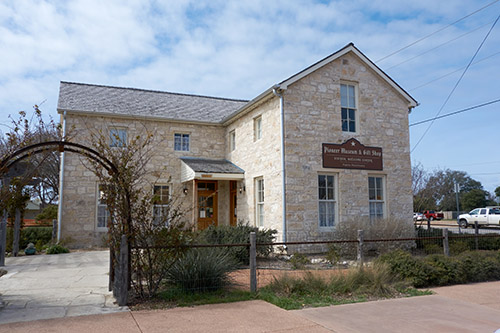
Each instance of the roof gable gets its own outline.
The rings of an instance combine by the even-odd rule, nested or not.
[[[358,49],[354,45],[352,42],[338,51],[330,55],[281,82],[278,84],[281,89],[287,89],[288,86],[296,82],[306,76],[328,64],[348,53],[351,52],[358,56],[360,59],[385,81],[407,100],[410,108],[418,106],[418,102],[401,87]]]

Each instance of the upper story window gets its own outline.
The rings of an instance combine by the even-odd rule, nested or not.
[[[356,88],[354,85],[344,84],[340,84],[341,100],[341,113],[342,131],[347,132],[356,132],[356,114],[357,110],[356,105]]]
[[[264,226],[264,179],[261,177],[255,179],[255,196],[256,218],[256,225],[260,227]]]
[[[234,151],[236,148],[236,141],[235,130],[232,130],[229,135],[230,151]]]
[[[155,185],[153,190],[154,195],[153,202],[154,203],[153,208],[153,215],[155,223],[159,224],[162,223],[168,224],[168,218],[170,198],[170,193],[168,185]]]
[[[177,151],[189,151],[190,149],[190,136],[189,134],[185,134],[175,133],[174,136],[174,150]]]
[[[256,141],[262,138],[262,117],[260,116],[256,118],[254,118],[254,141]]]
[[[319,210],[319,228],[332,227],[335,225],[335,219],[337,202],[336,197],[336,192],[335,188],[336,184],[335,180],[335,176],[331,175],[318,175],[318,188]]]
[[[127,144],[127,129],[125,128],[113,127],[112,129],[111,127],[109,131],[110,135],[110,147],[125,147]]]
[[[368,176],[369,194],[369,202],[370,218],[371,220],[379,218],[384,218],[385,204],[384,177],[378,176]]]

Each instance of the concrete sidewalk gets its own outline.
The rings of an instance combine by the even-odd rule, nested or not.
[[[302,332],[306,331],[310,333],[319,332],[493,332],[500,328],[500,282],[492,282],[436,288],[435,295],[406,298],[291,311],[286,311],[262,301],[252,301],[152,311],[142,311],[100,315],[73,317],[0,325],[0,332],[24,332],[28,331],[45,332],[144,332]]]
[[[117,306],[112,295],[108,290],[109,251],[86,251],[63,254],[26,256],[7,258],[5,269],[9,272],[0,278],[0,325],[5,323],[74,316],[119,312],[129,310]]]

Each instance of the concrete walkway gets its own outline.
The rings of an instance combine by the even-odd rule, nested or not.
[[[108,289],[109,251],[90,251],[88,252],[77,252],[65,254],[25,256],[14,258],[6,258],[5,269],[9,272],[0,278],[0,324],[13,322],[28,321],[43,319],[127,311],[127,308],[121,308],[113,304],[114,299]]]

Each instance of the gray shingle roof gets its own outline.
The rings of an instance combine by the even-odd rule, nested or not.
[[[58,110],[103,113],[122,115],[146,116],[177,120],[219,123],[227,116],[234,113],[248,102],[244,100],[229,99],[147,90],[67,82],[61,81],[58,104]]]
[[[181,157],[180,159],[194,171],[196,172],[209,173],[221,173],[240,174],[244,174],[244,170],[238,167],[234,164],[227,160],[223,159],[211,159],[188,157]]]

